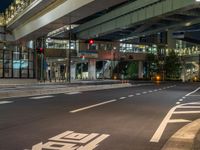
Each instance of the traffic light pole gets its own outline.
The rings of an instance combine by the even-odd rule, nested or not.
[[[69,47],[68,52],[66,51],[68,60],[67,63],[68,67],[67,65],[67,80],[70,84],[71,82],[71,43],[72,43],[71,39],[72,41],[71,28],[72,30],[71,25],[71,16],[69,16]]]

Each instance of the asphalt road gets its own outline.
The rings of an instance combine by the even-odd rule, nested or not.
[[[197,89],[200,85],[199,83],[188,84],[172,83],[166,83],[164,84],[158,84],[146,85],[135,87],[86,92],[78,93],[78,92],[54,95],[48,95],[35,97],[17,98],[4,99],[0,101],[0,150],[93,150],[91,149],[100,150],[160,150],[172,134],[189,122],[194,120],[200,117],[200,103],[193,103],[200,101],[200,90]],[[181,105],[170,112],[173,107]]]

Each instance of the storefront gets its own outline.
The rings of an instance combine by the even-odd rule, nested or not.
[[[34,63],[34,54],[33,50],[25,48],[16,48],[15,50],[5,49],[0,49],[0,78],[22,78],[26,79],[30,78],[35,78]]]

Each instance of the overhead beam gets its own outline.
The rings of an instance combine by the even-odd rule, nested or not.
[[[123,7],[116,10],[110,12],[103,16],[88,22],[82,25],[77,28],[77,34],[79,38],[93,38],[111,33],[117,30],[122,29],[129,28],[138,24],[144,23],[151,20],[156,17],[164,16],[168,16],[174,13],[183,9],[187,9],[189,7],[194,7],[199,5],[200,4],[195,1],[197,0],[183,0],[179,1],[175,0],[151,0],[153,1],[145,0],[138,0],[136,1],[131,3]]]

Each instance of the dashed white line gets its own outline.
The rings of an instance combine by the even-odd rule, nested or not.
[[[6,104],[13,103],[13,101],[0,101],[0,105]]]
[[[148,92],[143,92],[143,94],[146,94]]]
[[[100,103],[92,105],[78,109],[70,111],[70,113],[75,113],[89,109],[103,105],[114,102],[118,101],[115,99],[113,100],[112,100]]]
[[[81,92],[68,92],[70,93],[65,93],[66,95],[70,95],[81,94]]]
[[[126,99],[126,97],[121,97],[120,100]]]
[[[135,95],[130,95],[128,96],[129,98],[134,96]]]
[[[182,100],[184,99],[179,99],[180,102],[184,101]]]
[[[176,104],[180,104],[180,102],[176,102]]]
[[[137,96],[141,95],[141,93],[136,93]]]
[[[29,98],[32,99],[36,99],[34,100],[41,99],[50,98],[55,97],[50,95],[49,96],[45,96],[33,97]]]
[[[150,93],[154,92],[150,90],[151,91],[147,91]]]

